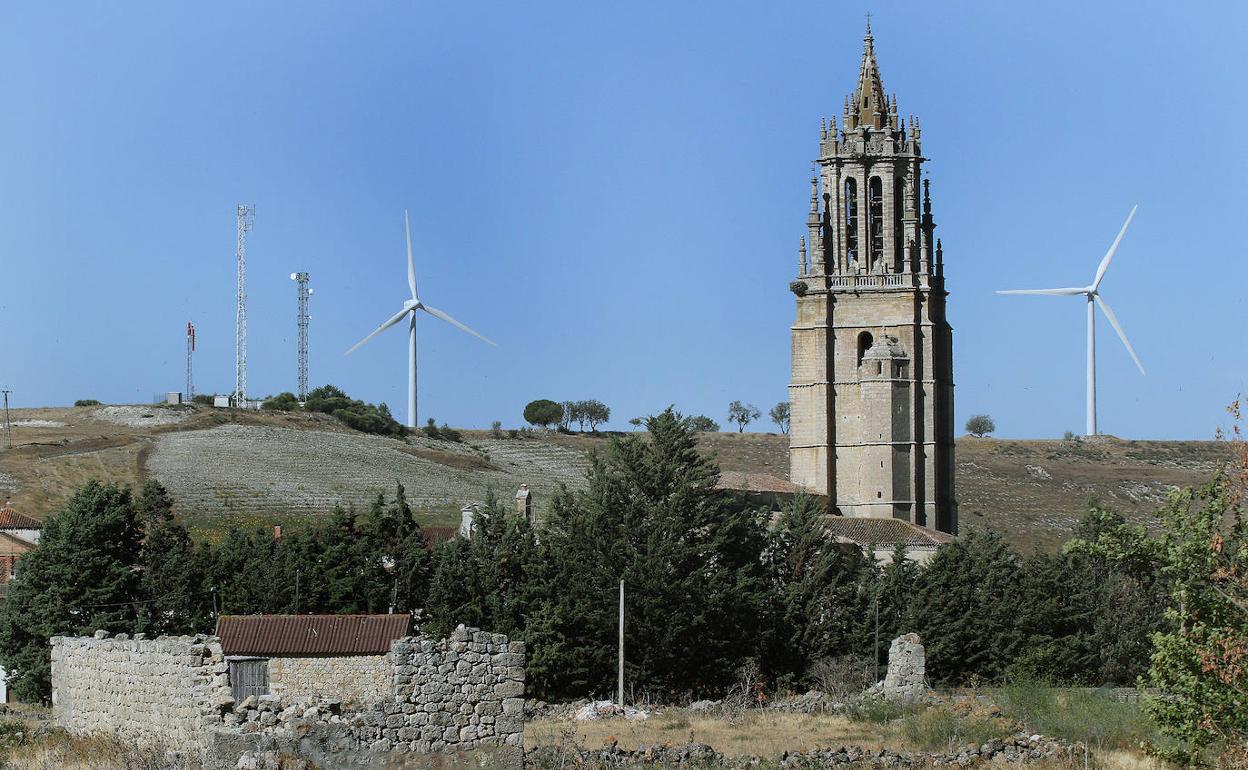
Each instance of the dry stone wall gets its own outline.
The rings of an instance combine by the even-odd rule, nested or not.
[[[111,638],[102,630],[93,637],[52,637],[51,666],[53,720],[70,734],[109,733],[140,744],[160,745],[186,751],[206,747],[210,730],[221,724],[221,709],[232,705],[227,668],[219,641],[214,637],[164,637],[148,640],[141,634],[131,638],[122,633]]]
[[[393,666],[387,655],[361,655],[357,656],[326,656],[274,657],[269,660],[269,679],[271,692],[287,700],[302,698],[334,698],[347,705],[366,705],[381,701],[392,692]]]
[[[524,642],[462,626],[447,639],[435,640],[420,636],[397,639],[386,656],[272,659],[272,671],[278,671],[273,693],[236,702],[231,695],[228,668],[217,637],[110,638],[104,631],[91,638],[52,638],[53,719],[72,734],[104,733],[206,759],[206,767],[235,769],[235,761],[275,750],[316,759],[322,766],[363,767],[416,767],[398,759],[399,755],[451,754],[486,751],[493,761],[511,765],[522,753],[525,662]],[[356,666],[368,683],[360,682],[360,707],[352,707],[341,686],[348,673],[343,667]],[[318,675],[336,688],[334,692],[316,693]]]

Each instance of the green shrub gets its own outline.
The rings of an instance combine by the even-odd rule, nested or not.
[[[407,428],[395,420],[385,403],[374,405],[350,398],[342,390],[331,385],[325,385],[310,391],[303,406],[306,411],[330,414],[349,427],[364,432],[401,438],[407,435]]]
[[[1107,691],[1057,688],[1033,682],[1016,682],[999,689],[995,700],[1006,717],[1023,723],[1028,730],[1067,741],[1083,742],[1093,747],[1115,749],[1138,748],[1142,742],[1157,743],[1162,741],[1158,728],[1137,705],[1116,700]]]
[[[913,704],[890,700],[876,696],[867,696],[846,707],[845,716],[852,721],[876,724],[884,724],[918,712],[922,709],[917,704]]]
[[[947,708],[931,707],[906,716],[901,725],[901,731],[906,741],[916,748],[929,751],[938,751],[969,744],[979,745],[1006,737],[1010,731],[1004,724],[989,718],[970,715],[960,717]]]
[[[210,394],[196,394],[191,398],[192,403],[211,406],[214,402],[214,396]]]
[[[291,411],[299,409],[299,403],[297,398],[293,393],[287,392],[283,392],[276,396],[269,397],[262,402],[261,407],[264,410],[277,411]]]
[[[98,406],[102,404],[99,400],[91,399],[81,399],[75,401],[74,404],[75,407],[79,407]]]
[[[491,423],[491,436],[496,439],[503,439],[503,434],[501,426],[501,421],[496,420]]]

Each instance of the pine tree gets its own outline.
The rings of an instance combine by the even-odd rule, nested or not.
[[[85,635],[100,629],[117,632],[134,630],[140,596],[138,570],[143,531],[129,487],[91,481],[76,491],[63,509],[46,518],[39,545],[23,558],[16,577],[9,583],[6,600],[0,606],[0,662],[8,672],[8,682],[17,698],[28,701],[47,700],[50,690],[48,639],[54,635]]]
[[[865,651],[865,656],[874,663],[877,669],[887,662],[887,652],[892,639],[911,630],[906,623],[906,613],[912,599],[922,579],[923,569],[915,562],[908,558],[905,547],[899,545],[894,550],[888,563],[875,569],[870,584],[870,602],[859,628],[859,639],[855,648]]]

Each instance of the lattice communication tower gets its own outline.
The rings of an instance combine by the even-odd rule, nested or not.
[[[291,279],[297,283],[298,311],[297,321],[298,327],[298,398],[301,402],[306,401],[308,392],[309,375],[308,335],[309,325],[309,300],[314,291],[309,286],[310,275],[306,272],[291,273]]]
[[[247,375],[247,325],[246,302],[246,233],[252,229],[254,224],[255,206],[241,203],[237,205],[237,248],[236,252],[237,266],[236,352],[236,380],[234,392],[235,407],[246,407]]]
[[[193,354],[195,350],[195,328],[192,322],[188,320],[186,330],[186,399],[187,403],[192,402],[194,398],[193,367],[192,362]]]

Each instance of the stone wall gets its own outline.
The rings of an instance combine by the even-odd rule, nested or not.
[[[890,646],[887,672],[881,686],[884,697],[893,700],[915,700],[920,698],[926,693],[925,662],[925,650],[917,634],[910,633],[894,638]]]
[[[160,745],[190,752],[207,746],[209,732],[221,722],[221,709],[232,705],[227,670],[219,641],[214,637],[163,637],[153,640],[119,634],[111,638],[101,630],[93,638],[55,637],[51,638],[51,674],[54,723],[72,734],[109,733],[142,745]]]
[[[378,702],[390,694],[393,683],[394,667],[387,655],[274,657],[269,659],[270,692],[285,699],[333,697],[348,705],[366,705]]]
[[[276,658],[270,660],[272,693],[235,703],[230,690],[228,668],[217,637],[174,637],[151,640],[99,633],[94,638],[53,637],[52,643],[53,721],[73,734],[104,733],[207,758],[209,767],[234,768],[239,756],[276,748],[293,755],[314,754],[318,762],[345,767],[416,767],[417,755],[486,752],[494,763],[511,764],[523,749],[525,644],[507,637],[460,626],[449,638],[406,637],[395,641],[388,656]],[[353,665],[361,674],[359,708],[342,707],[351,700],[342,687]],[[318,671],[333,688],[318,693]]]

